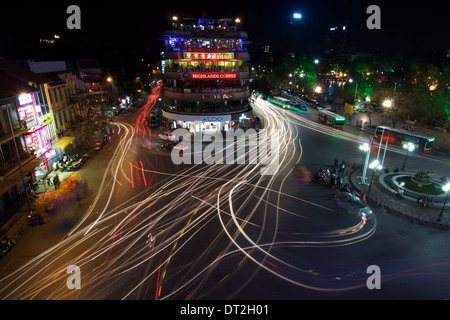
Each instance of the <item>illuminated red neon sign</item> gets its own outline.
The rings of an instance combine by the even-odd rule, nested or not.
[[[191,73],[190,76],[191,79],[238,79],[238,73]]]
[[[182,56],[186,59],[198,59],[213,60],[220,59],[218,60],[225,59],[234,59],[234,53],[216,53],[196,52],[184,52]]]

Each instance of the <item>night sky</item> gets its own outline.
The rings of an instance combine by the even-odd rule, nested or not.
[[[174,15],[196,17],[206,16],[212,18],[240,18],[243,24],[243,29],[248,32],[249,39],[258,45],[264,42],[275,48],[279,46],[288,22],[287,17],[295,11],[301,12],[304,18],[293,27],[290,34],[307,51],[322,52],[327,30],[334,25],[347,25],[348,46],[382,50],[389,52],[434,51],[439,50],[443,52],[450,49],[450,36],[446,29],[448,19],[444,2],[440,1],[419,2],[403,1],[327,1],[323,0],[305,1],[280,0],[271,2],[265,1],[206,0],[164,1],[140,1],[131,0],[127,1],[85,1],[81,2],[59,1],[44,5],[39,1],[10,4],[1,3],[2,15],[0,34],[18,34],[31,38],[51,37],[55,32],[65,38],[78,41],[82,46],[107,45],[137,46],[160,49],[162,33],[166,28],[169,17]],[[67,30],[66,25],[67,14],[65,9],[71,4],[78,4],[81,9],[81,30]],[[367,30],[366,21],[369,16],[365,11],[370,4],[377,4],[381,10],[381,30]]]

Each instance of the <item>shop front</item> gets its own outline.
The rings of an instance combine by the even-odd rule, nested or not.
[[[163,111],[163,117],[167,118],[168,124],[170,129],[174,129],[183,128],[188,130],[192,133],[201,132],[204,134],[213,134],[217,132],[225,131],[231,128],[231,115],[188,115],[184,114],[172,113],[167,111]]]
[[[56,154],[62,158],[62,156],[67,154],[68,156],[75,148],[75,137],[62,137],[62,138],[58,140],[54,145],[53,143],[53,148],[56,149]]]

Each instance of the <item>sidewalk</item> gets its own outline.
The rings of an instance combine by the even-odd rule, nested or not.
[[[10,207],[7,213],[0,218],[0,237],[6,235],[16,241],[19,236],[21,235],[23,227],[27,225],[26,217],[31,212],[25,195],[16,201],[15,205]],[[59,170],[50,172],[42,183],[40,183],[34,192],[38,196],[47,191],[55,190],[53,183],[53,179],[57,174],[59,177],[61,182],[71,175],[76,173],[83,179],[83,174],[79,174],[82,168],[80,170],[63,172]],[[31,209],[34,211],[35,207],[33,200],[30,200]],[[52,182],[50,186],[46,183],[48,179]]]
[[[17,242],[23,232],[28,224],[26,217],[30,212],[30,208],[25,194],[20,197],[16,200],[14,204],[7,209],[6,213],[0,217],[0,238],[7,236],[11,238]],[[53,178],[58,175],[61,183],[68,177],[73,174],[77,174],[81,179],[88,178],[85,172],[92,157],[96,157],[94,151],[81,147],[72,152],[82,154],[88,153],[89,155],[87,162],[82,167],[76,171],[62,171],[59,169],[55,171],[51,171],[33,192],[37,195],[50,191],[56,190],[53,184]],[[31,210],[35,209],[34,201],[30,201]],[[52,181],[50,186],[47,181]]]
[[[385,208],[388,212],[400,215],[406,218],[410,221],[447,230],[450,230],[450,218],[447,211],[450,210],[450,204],[448,201],[445,207],[442,218],[438,218],[442,209],[445,196],[435,197],[437,200],[432,207],[421,207],[417,202],[416,198],[406,195],[400,198],[397,197],[395,191],[384,182],[386,175],[382,170],[375,174],[369,193],[368,192],[371,176],[371,174],[366,177],[366,183],[361,183],[361,174],[360,166],[353,167],[347,177],[349,182],[353,185],[355,192],[359,194],[364,193],[367,195],[367,201],[372,208]]]
[[[434,127],[423,125],[416,123],[412,132],[426,136],[434,137],[436,139],[434,143],[432,153],[434,153],[446,156],[450,156],[450,132],[442,132],[441,127]],[[373,135],[375,130],[376,126],[386,126],[393,127],[393,123],[390,119],[386,119],[381,113],[372,113],[370,116],[372,127],[368,125],[364,125],[364,123],[369,122],[369,115],[366,113],[358,113],[346,121],[346,125],[350,126]],[[398,121],[394,127],[399,129],[402,128],[402,122]],[[338,114],[344,114],[343,108],[338,108]],[[362,127],[357,126],[358,122],[363,123]]]

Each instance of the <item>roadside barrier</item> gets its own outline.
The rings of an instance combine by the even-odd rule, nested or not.
[[[450,230],[450,219],[446,217],[439,218],[439,216],[422,213],[419,208],[417,209],[411,207],[405,204],[394,201],[390,201],[386,207],[387,211],[391,213],[399,214],[409,219],[410,221],[419,223],[425,225],[441,228],[446,230]]]

